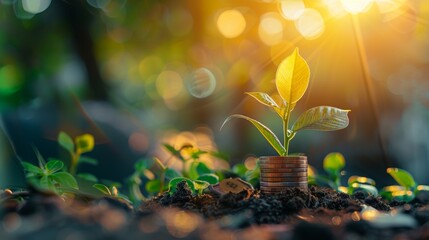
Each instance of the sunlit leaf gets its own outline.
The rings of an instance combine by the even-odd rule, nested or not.
[[[219,182],[219,177],[215,174],[210,173],[208,174],[204,174],[200,176],[199,176],[197,180],[200,180],[205,181],[211,184],[215,184]]]
[[[373,179],[365,177],[359,176],[351,176],[348,180],[348,184],[350,185],[354,183],[367,184],[374,186],[376,185],[375,181]]]
[[[342,129],[348,126],[349,120],[347,115],[350,110],[343,110],[338,108],[327,106],[318,106],[320,107],[315,107],[308,110],[303,113],[297,120],[294,124],[292,128],[293,131],[297,131],[306,129],[310,130],[329,131],[337,130]]]
[[[172,193],[176,192],[177,188],[177,185],[181,182],[186,181],[187,184],[191,191],[195,193],[195,188],[194,181],[191,180],[187,178],[183,177],[178,177],[171,180],[170,181],[168,187],[169,185],[169,192]]]
[[[94,147],[94,136],[90,134],[84,134],[80,136],[75,137],[76,147],[77,152],[82,153],[84,153],[92,151]]]
[[[66,172],[59,172],[49,175],[52,179],[53,179],[63,187],[69,188],[78,189],[78,185],[76,179],[70,174]]]
[[[336,152],[332,153],[330,153],[324,158],[323,162],[323,166],[324,170],[330,174],[335,175],[339,175],[341,171],[345,166],[345,160],[344,156],[340,153]]]
[[[98,160],[96,159],[84,156],[80,156],[79,161],[79,163],[86,163],[92,165],[98,165]]]
[[[378,195],[378,191],[377,188],[371,185],[358,183],[359,182],[355,182],[350,185],[350,190],[349,194],[352,194],[357,191],[363,191],[372,195],[376,196]]]
[[[277,89],[281,97],[288,103],[296,103],[304,94],[308,86],[310,74],[310,70],[308,65],[305,59],[300,56],[298,48],[295,48],[294,52],[281,62],[277,69],[276,78],[276,83]]]
[[[161,185],[161,181],[158,179],[153,179],[155,180],[151,180],[146,183],[145,188],[147,192],[152,193],[156,193],[160,192]]]
[[[64,163],[60,161],[56,160],[49,160],[51,161],[47,162],[46,166],[45,166],[49,173],[54,173],[62,169],[63,169],[64,165]]]
[[[413,177],[410,173],[405,170],[398,168],[388,168],[387,171],[395,180],[396,182],[407,189],[410,189],[415,187],[416,186],[416,182],[415,182]]]
[[[58,136],[58,141],[61,147],[62,147],[68,151],[68,152],[72,154],[74,151],[74,143],[71,137],[66,133],[61,131]]]
[[[93,187],[97,189],[104,194],[107,195],[111,196],[112,194],[110,190],[106,185],[97,183],[98,184],[94,184]]]
[[[195,190],[196,190],[200,193],[202,193],[203,190],[210,186],[210,183],[206,181],[200,180],[195,180],[194,182]]]
[[[241,118],[247,120],[253,124],[265,138],[277,152],[281,156],[285,154],[285,150],[275,134],[268,128],[261,123],[249,117],[242,115],[238,114],[234,114],[234,115],[229,116],[224,122],[221,127],[221,130],[225,124],[229,121],[234,118]]]
[[[80,173],[76,175],[79,176],[77,177],[84,179],[88,181],[95,182],[99,181],[98,180],[97,177],[92,174],[86,173]]]
[[[275,101],[266,93],[260,92],[246,92],[247,95],[251,96],[259,102],[269,107],[279,107]]]
[[[134,167],[136,170],[136,171],[140,172],[144,171],[144,170],[149,168],[153,165],[154,161],[153,159],[142,159],[138,160],[135,164]]]
[[[418,190],[416,191],[429,191],[429,186],[427,185],[418,185],[416,189]]]
[[[39,174],[43,174],[43,170],[36,166],[30,163],[22,161],[21,163],[25,171],[29,172],[30,173]]]

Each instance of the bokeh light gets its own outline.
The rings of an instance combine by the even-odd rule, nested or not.
[[[278,44],[283,40],[283,25],[280,18],[274,13],[268,13],[261,16],[260,25],[259,23],[258,33],[260,38],[266,45],[270,46]]]
[[[40,13],[44,11],[48,8],[51,3],[51,0],[22,0],[22,3],[24,10],[32,14],[36,14]]]
[[[187,88],[189,92],[193,97],[198,98],[204,98],[208,97],[215,91],[216,87],[216,79],[214,75],[209,69],[205,68],[200,68],[196,70],[195,70],[188,79],[187,84]]]
[[[19,90],[20,86],[21,87],[22,83],[20,75],[20,71],[16,66],[12,65],[7,65],[0,68],[0,95],[9,95],[14,93]]]
[[[280,0],[279,2],[280,12],[282,13],[283,17],[289,20],[294,20],[298,19],[305,9],[305,5],[303,1],[301,0]]]
[[[174,71],[167,70],[160,73],[156,81],[156,87],[158,91],[159,94],[165,99],[171,99],[179,95],[183,88],[183,81],[181,77],[178,73]]]
[[[305,38],[310,40],[315,39],[322,35],[325,29],[325,25],[324,20],[322,16],[317,10],[311,9],[305,9],[305,10],[295,22],[295,25],[300,34]]]
[[[240,11],[234,9],[232,10],[227,10],[221,13],[219,16],[217,20],[217,25],[218,29],[223,36],[227,38],[233,38],[237,37],[243,33],[246,27],[246,21],[243,15]]]
[[[372,3],[372,0],[341,0],[341,2],[345,10],[352,14],[356,14],[367,11],[370,7]]]

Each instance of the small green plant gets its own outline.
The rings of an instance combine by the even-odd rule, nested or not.
[[[258,163],[253,169],[251,169],[247,168],[245,164],[241,163],[236,163],[232,168],[232,173],[236,174],[238,177],[248,182],[254,186],[254,187],[258,185],[260,180],[260,167]]]
[[[144,182],[144,188],[147,193],[151,195],[155,195],[167,191],[171,193],[175,192],[177,188],[177,184],[182,181],[186,181],[193,193],[200,193],[211,184],[216,184],[219,180],[219,174],[205,164],[200,158],[203,154],[208,154],[224,160],[224,155],[218,152],[207,152],[194,147],[192,145],[186,144],[177,149],[168,144],[163,144],[163,147],[172,155],[164,162],[154,156],[152,159],[143,159],[137,162],[134,167],[135,169],[134,173],[127,179],[131,199],[135,204],[144,200],[147,198],[140,188]],[[171,167],[177,157],[183,164],[181,171],[177,171]]]
[[[94,147],[94,139],[93,135],[89,134],[85,134],[75,137],[74,141],[68,134],[64,132],[60,132],[58,136],[58,141],[59,145],[65,149],[70,155],[70,162],[69,171],[71,175],[76,175],[77,170],[79,164],[84,163],[95,165],[99,164],[97,160],[86,156],[82,156],[82,154],[87,153],[92,151]],[[98,181],[94,175],[87,173],[80,173],[76,176],[85,179],[89,181],[96,182]]]
[[[123,200],[127,202],[127,203],[131,203],[131,202],[127,196],[119,192],[118,187],[120,187],[115,184],[111,184],[110,187],[104,184],[97,183],[93,185],[94,188],[98,190],[105,195],[110,197]]]
[[[405,170],[398,168],[388,168],[387,171],[399,185],[393,185],[384,187],[380,193],[382,197],[390,201],[395,200],[408,202],[414,199],[417,194],[421,191],[429,191],[429,186],[425,185],[420,185],[416,182],[411,174]]]
[[[297,103],[303,96],[309,84],[310,70],[306,61],[299,55],[298,48],[296,48],[293,53],[281,62],[277,70],[275,83],[281,99],[280,102],[276,102],[271,96],[266,93],[260,92],[248,92],[247,94],[251,96],[259,102],[273,109],[279,116],[283,123],[283,145],[274,133],[267,127],[261,123],[249,117],[243,115],[237,114],[232,115],[227,118],[222,125],[221,130],[227,122],[234,118],[241,118],[247,120],[253,124],[277,152],[281,156],[287,156],[289,153],[289,146],[290,142],[295,136],[297,132],[306,129],[310,130],[329,131],[342,129],[348,126],[349,120],[347,115],[350,110],[343,110],[338,108],[327,106],[322,106],[311,108],[303,113],[290,128],[289,123],[291,117],[291,113]]]
[[[378,192],[375,186],[375,181],[371,179],[366,177],[356,176],[351,176],[348,180],[348,186],[346,187],[341,185],[341,177],[345,175],[344,169],[346,162],[344,156],[340,153],[335,152],[327,154],[323,161],[323,167],[327,175],[317,174],[315,170],[311,166],[309,169],[308,180],[309,184],[318,185],[326,185],[334,189],[348,194],[352,194],[358,191],[364,192],[373,195],[378,195]]]
[[[21,162],[25,172],[26,172],[26,178],[29,183],[38,189],[51,191],[55,193],[60,195],[74,189],[77,190],[78,186],[76,179],[69,173],[64,170],[64,163],[60,161],[56,160],[51,160],[47,162],[44,159],[41,155],[38,150],[35,150],[36,155],[38,160],[39,166],[36,166],[28,162],[23,161]]]

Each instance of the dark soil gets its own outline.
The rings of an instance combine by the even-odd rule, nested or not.
[[[124,202],[113,198],[92,199],[78,196],[73,200],[65,201],[57,196],[35,192],[23,195],[24,200],[18,201],[13,198],[2,202],[0,214],[0,239],[7,239],[177,239],[318,239],[429,239],[429,197],[425,195],[419,196],[410,203],[396,202],[388,203],[379,198],[357,193],[351,196],[325,188],[311,187],[306,191],[293,188],[283,193],[272,195],[264,195],[257,190],[219,196],[209,193],[198,196],[192,195],[186,184],[182,183],[178,187],[178,191],[172,195],[165,193],[146,202],[136,209]],[[371,219],[364,216],[367,206],[378,209],[384,220]]]

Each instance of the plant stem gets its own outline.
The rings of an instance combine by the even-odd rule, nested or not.
[[[284,141],[284,144],[285,152],[283,156],[288,156],[289,150],[289,143],[293,136],[291,137],[288,132],[289,128],[289,123],[291,108],[291,104],[285,103],[287,107],[286,108],[286,112],[284,113],[283,120]]]
[[[74,176],[76,174],[76,170],[79,157],[80,157],[80,153],[78,152],[74,153],[76,154],[72,154],[71,158],[70,169],[70,174],[72,174]]]

